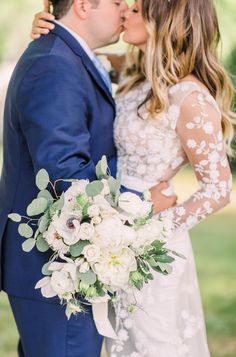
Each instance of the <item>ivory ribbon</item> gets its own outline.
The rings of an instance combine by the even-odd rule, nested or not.
[[[101,303],[93,303],[92,305],[92,309],[94,321],[99,334],[112,339],[117,339],[118,337],[113,328],[109,320],[108,315],[108,302],[103,302]]]

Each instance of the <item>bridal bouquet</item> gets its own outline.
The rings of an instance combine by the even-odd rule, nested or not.
[[[12,212],[8,217],[19,224],[18,231],[20,235],[26,239],[22,245],[23,251],[30,252],[35,246],[41,253],[51,249],[52,254],[49,260],[42,268],[43,277],[34,288],[39,289],[45,298],[58,297],[62,303],[66,305],[66,313],[68,318],[73,314],[83,311],[85,303],[94,304],[106,303],[114,297],[117,291],[131,288],[142,289],[144,284],[153,278],[151,269],[164,274],[170,273],[172,268],[170,264],[175,260],[171,255],[178,253],[168,251],[163,240],[168,236],[172,227],[172,220],[167,217],[160,219],[153,216],[153,206],[147,191],[142,198],[131,192],[121,193],[119,181],[112,177],[109,172],[105,155],[98,163],[96,167],[97,180],[90,182],[86,180],[58,180],[54,183],[50,182],[48,173],[43,169],[39,171],[36,177],[36,184],[40,191],[37,197],[27,207],[27,217]],[[56,190],[57,181],[70,182],[70,187],[59,196]]]

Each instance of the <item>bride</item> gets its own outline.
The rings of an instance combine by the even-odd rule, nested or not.
[[[119,311],[118,341],[106,341],[109,357],[209,357],[209,353],[193,254],[188,231],[206,217],[229,203],[232,184],[232,179],[227,157],[233,155],[230,145],[233,135],[233,125],[234,115],[231,111],[233,89],[229,78],[217,59],[216,48],[220,37],[215,9],[212,0],[137,0],[125,14],[124,27],[124,40],[136,47],[127,60],[126,66],[117,94],[117,115],[114,128],[114,133],[118,154],[118,170],[122,175],[122,185],[142,192],[161,181],[170,181],[183,166],[189,163],[194,170],[200,187],[184,202],[167,210],[172,213],[175,226],[172,237],[168,241],[168,247],[182,253],[187,259],[179,259],[175,261],[172,274],[165,276],[154,274],[154,280],[135,296],[137,303],[143,307],[129,317],[124,308]],[[48,19],[44,12],[37,15],[34,23],[33,34],[44,33],[42,27],[49,27],[41,20]],[[122,305],[126,303],[125,295],[122,301]],[[159,214],[164,215],[167,209]]]

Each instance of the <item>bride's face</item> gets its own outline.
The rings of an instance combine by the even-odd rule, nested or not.
[[[123,36],[124,41],[128,43],[136,46],[142,50],[143,51],[145,51],[148,35],[144,21],[142,15],[141,6],[142,1],[140,0],[135,0],[133,5],[125,12],[124,31],[124,38]]]

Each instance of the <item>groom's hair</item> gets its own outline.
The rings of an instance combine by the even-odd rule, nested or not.
[[[50,3],[52,4],[53,8],[53,15],[54,15],[56,19],[60,19],[67,14],[67,13],[71,7],[74,1],[75,0],[51,0]],[[101,0],[88,0],[92,3],[93,7],[97,7],[100,1]]]

